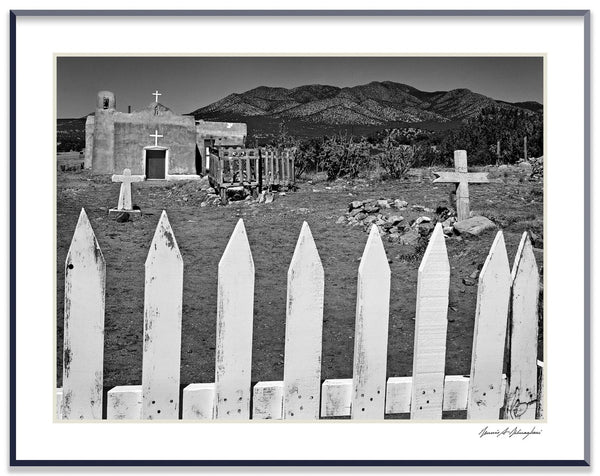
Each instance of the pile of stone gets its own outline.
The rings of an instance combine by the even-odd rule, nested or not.
[[[363,201],[358,200],[350,202],[348,212],[338,218],[336,223],[354,227],[361,227],[365,232],[369,232],[372,226],[378,226],[380,233],[391,242],[406,245],[416,245],[420,238],[426,238],[432,231],[437,220],[433,215],[434,210],[418,205],[414,205],[409,208],[406,201],[399,199],[374,199]]]
[[[375,199],[363,201],[357,200],[349,203],[348,212],[337,219],[336,224],[345,224],[351,227],[361,227],[365,232],[369,232],[372,226],[378,226],[380,232],[389,242],[407,245],[416,245],[420,239],[426,239],[434,229],[436,223],[441,223],[445,236],[478,236],[488,230],[495,229],[495,224],[483,216],[475,216],[457,223],[456,212],[451,208],[440,206],[435,210],[418,205],[409,206],[406,201],[399,199]]]

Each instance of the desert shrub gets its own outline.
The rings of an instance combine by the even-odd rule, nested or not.
[[[319,160],[327,174],[328,180],[333,180],[340,177],[346,177],[353,178],[357,177],[360,172],[366,168],[370,161],[370,146],[364,138],[356,138],[347,134],[341,134],[324,138],[319,156]]]
[[[416,159],[415,150],[413,146],[400,143],[400,139],[395,130],[390,130],[384,137],[379,148],[381,151],[378,156],[380,164],[391,178],[399,179],[404,178],[410,169],[415,165]]]

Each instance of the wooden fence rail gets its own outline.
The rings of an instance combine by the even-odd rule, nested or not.
[[[330,417],[377,420],[387,415],[410,413],[411,419],[440,420],[444,411],[466,410],[468,420],[539,419],[543,414],[541,362],[537,361],[539,275],[528,233],[523,234],[511,272],[502,231],[498,232],[479,276],[471,369],[470,376],[445,375],[446,339],[450,268],[441,224],[436,225],[418,271],[413,368],[412,377],[386,377],[390,284],[390,270],[377,225],[371,228],[358,271],[353,378],[320,380],[324,297],[324,270],[308,224],[303,224],[288,272],[284,366],[284,381],[259,382],[250,387],[254,291],[254,263],[243,221],[239,219],[218,266],[218,297],[215,382],[189,384],[183,391],[182,403],[179,398],[183,272],[183,261],[167,216],[163,210],[146,260],[144,313],[142,385],[118,386],[108,391],[107,419],[178,419],[180,414],[187,420],[233,419],[239,420],[258,419],[312,420]],[[82,209],[66,261],[65,276],[64,351],[63,388],[57,390],[57,419],[101,419],[105,275],[104,259],[84,210]],[[508,373],[503,375],[505,354],[509,354]]]

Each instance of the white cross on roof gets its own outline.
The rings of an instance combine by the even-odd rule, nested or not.
[[[163,95],[157,91],[159,90],[157,90],[151,94],[155,96],[155,102],[158,102],[158,96]]]

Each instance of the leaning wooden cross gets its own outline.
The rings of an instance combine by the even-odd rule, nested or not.
[[[467,152],[464,150],[456,150],[454,153],[455,172],[434,172],[438,177],[432,183],[456,183],[456,200],[457,220],[460,221],[470,218],[469,196],[468,183],[490,183],[487,172],[475,173],[468,173],[467,166]]]
[[[112,175],[112,182],[121,182],[120,194],[119,195],[118,207],[109,210],[109,215],[119,214],[125,212],[126,212],[133,216],[137,216],[141,215],[141,211],[132,209],[131,186],[131,182],[138,182],[143,180],[143,177],[139,176],[131,176],[131,169],[125,168],[122,175]]]

